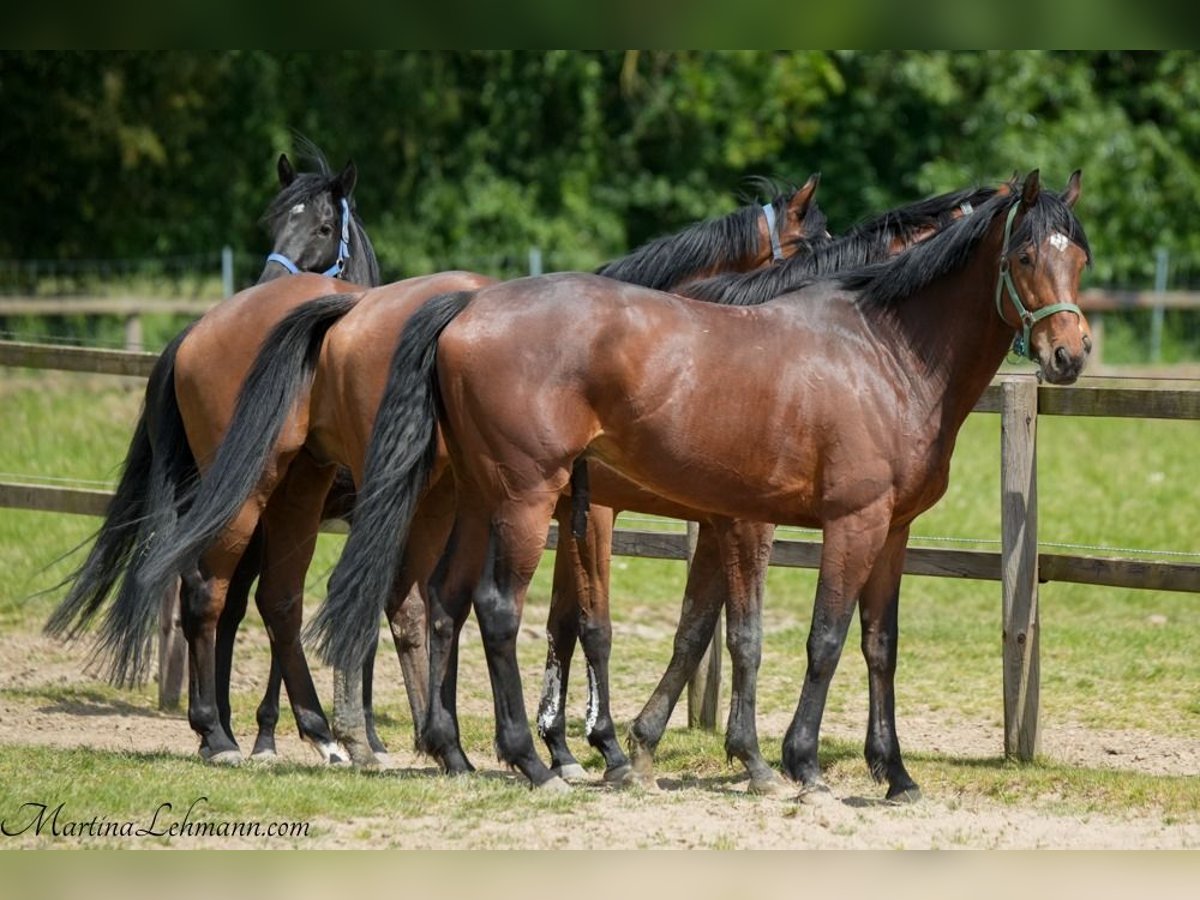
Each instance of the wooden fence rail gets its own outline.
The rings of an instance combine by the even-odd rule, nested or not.
[[[1200,592],[1200,564],[1042,553],[1037,544],[1036,423],[1041,415],[1124,417],[1200,420],[1200,387],[1105,387],[1099,379],[1083,379],[1074,387],[1040,386],[1032,375],[1002,375],[987,389],[974,411],[1001,414],[1001,548],[999,552],[918,547],[909,548],[904,569],[907,574],[1000,581],[1002,586],[1002,631],[1006,755],[1028,760],[1039,748],[1038,584],[1054,581],[1172,591]],[[151,354],[0,342],[0,365],[147,376],[156,358]],[[0,481],[0,507],[101,515],[108,501],[109,492]],[[689,541],[686,533],[620,529],[614,535],[613,550],[618,555],[681,560],[689,560]],[[776,566],[818,568],[821,554],[820,540],[776,539],[770,563]],[[715,717],[715,679],[710,679],[704,705]],[[552,527],[549,546],[556,546],[557,532]],[[324,530],[345,530],[327,525]]]
[[[214,299],[166,299],[147,296],[75,297],[8,296],[0,298],[0,319],[7,317],[61,315],[97,315],[121,317],[125,324],[125,349],[137,350],[142,348],[142,316],[148,314],[171,314],[201,316],[220,300]],[[1093,288],[1081,292],[1079,304],[1086,312],[1097,313],[1141,309],[1200,309],[1200,292],[1182,291],[1140,291],[1105,288]],[[1102,360],[1103,321],[1098,316],[1094,323],[1093,336],[1096,343],[1093,353],[1094,360]]]

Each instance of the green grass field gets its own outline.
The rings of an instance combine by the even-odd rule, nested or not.
[[[376,812],[445,817],[449,834],[479,820],[517,820],[533,807],[546,815],[564,815],[596,801],[593,793],[533,798],[508,779],[481,779],[449,786],[441,779],[383,777],[286,765],[270,770],[215,771],[192,760],[190,743],[173,755],[51,749],[14,742],[0,747],[0,781],[8,798],[46,792],[115,816],[140,811],[161,794],[209,794],[222,816],[269,815],[319,819],[353,809],[369,834]],[[1200,605],[1192,595],[1047,583],[1041,590],[1042,721],[1102,730],[1132,729],[1154,736],[1200,740]],[[1179,559],[1200,550],[1194,525],[1200,494],[1194,459],[1195,423],[1042,418],[1039,443],[1040,524],[1043,541],[1172,552]],[[902,740],[907,712],[998,727],[1002,717],[999,586],[993,583],[913,577],[903,587],[897,705]],[[0,371],[0,480],[59,477],[111,483],[119,466],[140,404],[141,384],[100,377]],[[1003,762],[999,743],[994,757],[965,759],[909,745],[909,767],[928,793],[1050,805],[1077,813],[1114,806],[1191,822],[1200,816],[1200,779],[1102,771],[1045,760],[1028,767]],[[684,575],[679,563],[620,558],[613,564],[613,697],[619,723],[636,713],[668,658]],[[55,561],[88,538],[98,519],[0,509],[0,636],[36,633],[59,597],[51,588],[81,557]],[[940,546],[946,537],[989,548],[999,535],[999,416],[972,416],[959,438],[948,496],[914,526],[915,542]],[[772,569],[768,581],[764,656],[760,680],[760,727],[768,760],[779,761],[779,739],[797,699],[816,576],[811,571]],[[863,777],[860,745],[866,706],[865,674],[855,625],[831,692],[823,757],[833,779]],[[125,694],[79,673],[78,680],[3,690],[3,700],[53,709],[126,706],[137,714],[154,714],[154,685]],[[724,761],[720,736],[684,730],[678,713],[660,751],[660,769],[681,779],[731,779],[738,773]],[[466,748],[477,759],[491,763],[491,699],[477,637],[464,645],[462,686]],[[546,558],[531,589],[525,620],[537,637],[520,643],[522,671],[531,704],[539,686],[551,562]],[[382,731],[392,745],[407,746],[412,732],[390,652],[380,656]],[[324,535],[309,576],[308,608],[319,602],[343,539]],[[238,641],[245,668],[265,675],[267,653],[260,623],[252,611]],[[233,711],[242,736],[251,734],[258,683],[236,692]],[[584,690],[577,676],[571,690],[574,744],[594,768],[599,761],[580,738]],[[63,649],[63,659],[84,658],[83,647]],[[318,686],[328,694],[327,673],[318,673]]]

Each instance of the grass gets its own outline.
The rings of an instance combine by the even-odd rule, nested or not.
[[[181,756],[2,746],[0,778],[4,797],[23,797],[52,786],[55,797],[114,817],[144,813],[149,802],[208,795],[213,816],[319,819],[349,809],[384,844],[375,815],[434,816],[450,833],[527,814],[530,801],[550,813],[570,814],[594,802],[592,793],[533,799],[511,779],[473,779],[470,784],[283,766],[267,770],[214,771]],[[1194,657],[1200,642],[1200,603],[1188,595],[1049,583],[1041,588],[1042,717],[1047,729],[1064,722],[1098,730],[1131,729],[1169,738],[1200,739],[1200,689]],[[1194,478],[1194,423],[1042,418],[1038,445],[1042,540],[1195,553],[1194,510],[1200,507],[1200,479]],[[1001,709],[999,588],[993,583],[914,577],[904,582],[897,706],[902,739],[906,715],[921,711],[1000,730]],[[122,458],[140,403],[141,383],[100,377],[0,371],[0,480],[14,475],[112,481]],[[1043,806],[1076,814],[1114,808],[1194,821],[1200,806],[1198,780],[1083,769],[1044,760],[1030,766],[910,750],[909,767],[928,794]],[[618,722],[629,721],[668,659],[684,573],[679,563],[620,558],[613,560],[613,698]],[[0,634],[36,633],[57,600],[56,595],[30,596],[60,580],[79,558],[52,563],[96,528],[95,519],[0,509]],[[815,578],[810,571],[772,569],[768,578],[759,706],[765,753],[777,763],[779,739],[798,698]],[[998,416],[977,415],[962,429],[947,497],[915,525],[913,534],[993,541],[999,533]],[[867,797],[880,794],[867,780],[860,754],[867,688],[855,624],[831,691],[822,752],[831,779],[858,785]],[[40,682],[0,690],[0,702],[62,710],[114,709],[155,716],[153,686],[121,693],[81,675],[65,684]],[[688,731],[678,711],[659,753],[660,771],[684,786],[734,778],[717,735]],[[463,653],[464,744],[476,760],[493,760],[491,698],[476,632],[468,628]],[[239,636],[234,717],[244,731],[251,726],[267,661],[265,637],[253,611]],[[524,623],[535,634],[518,645],[528,704],[535,703],[545,650],[540,635],[549,601],[551,562],[548,554],[531,587]],[[408,746],[412,727],[386,649],[381,657],[381,730],[390,744]],[[308,580],[307,608],[315,608],[344,539],[323,535]],[[75,672],[82,648],[53,650],[51,663]],[[583,710],[583,678],[574,678],[569,709]],[[572,719],[573,747],[584,747],[581,722]],[[585,749],[580,760],[597,769],[600,757]],[[318,687],[327,695],[328,673],[317,671]]]

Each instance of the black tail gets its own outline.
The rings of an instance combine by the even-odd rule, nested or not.
[[[121,479],[89,555],[81,567],[63,582],[72,588],[46,624],[47,633],[74,638],[91,622],[120,578],[125,575],[116,600],[109,611],[96,652],[103,653],[109,645],[105,636],[133,609],[145,604],[157,611],[159,597],[138,597],[135,572],[152,543],[166,538],[194,480],[195,468],[174,393],[174,369],[177,350],[190,330],[190,325],[165,348],[155,365],[147,385],[143,409],[123,467]],[[139,658],[112,657],[108,675],[116,684],[132,684],[145,667]],[[140,657],[148,657],[148,645]]]
[[[408,322],[391,363],[388,380],[366,454],[364,482],[360,487],[353,526],[341,557],[331,577],[327,597],[308,628],[306,636],[313,640],[327,664],[344,669],[360,667],[378,633],[378,624],[394,582],[412,518],[429,479],[436,456],[437,434],[436,350],[439,335],[470,302],[472,292],[444,294],[429,300]]]
[[[145,594],[161,597],[180,573],[190,571],[255,489],[303,385],[310,381],[327,330],[356,305],[359,294],[335,294],[304,303],[289,314],[269,333],[241,390],[230,425],[209,469],[201,480],[189,509],[179,520],[170,542],[157,542],[139,572],[140,588]],[[132,651],[130,642],[138,639],[137,627],[127,622],[112,637],[123,653]],[[153,629],[153,618],[147,618],[142,628]]]

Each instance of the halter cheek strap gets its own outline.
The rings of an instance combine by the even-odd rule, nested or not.
[[[1018,315],[1022,328],[1022,333],[1015,338],[1013,348],[1018,355],[1036,362],[1031,343],[1031,334],[1033,326],[1042,319],[1060,312],[1071,311],[1082,320],[1083,314],[1079,306],[1070,302],[1057,302],[1033,311],[1028,310],[1024,305],[1011,275],[1008,254],[1013,222],[1020,202],[1012,206],[1007,216],[1004,232],[1004,239],[999,266],[999,273],[995,295],[996,309],[1002,320],[1007,324],[1002,304],[1004,292],[1007,291],[1008,296]]]
[[[781,262],[784,258],[782,251],[780,239],[776,226],[776,214],[772,204],[768,203],[763,205],[762,209],[766,222],[771,244],[773,259]]]
[[[337,259],[329,268],[319,274],[329,277],[339,277],[344,273],[346,261],[350,258],[350,211],[348,202],[344,197],[341,201],[342,210],[341,227]],[[273,252],[267,256],[267,262],[274,262],[280,265],[292,274],[298,274],[302,271],[293,261],[284,254]]]

